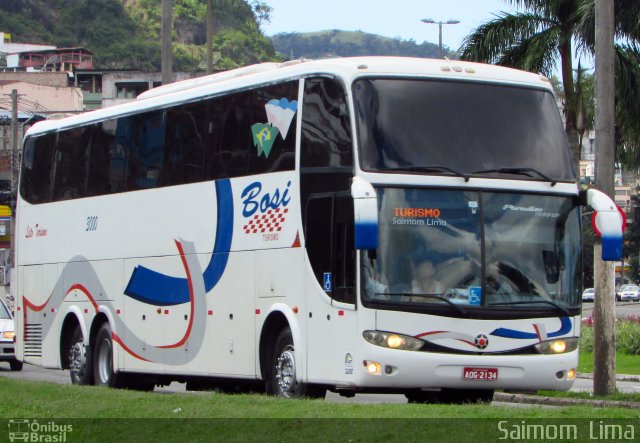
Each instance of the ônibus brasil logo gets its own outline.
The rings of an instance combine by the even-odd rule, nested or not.
[[[73,425],[69,424],[61,424],[51,421],[41,423],[37,420],[23,419],[9,419],[8,426],[9,438],[10,442],[32,442],[55,443],[62,443],[67,442],[67,434],[73,432]]]

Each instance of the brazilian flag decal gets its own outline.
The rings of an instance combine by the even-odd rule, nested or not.
[[[273,127],[269,124],[257,123],[251,126],[254,144],[257,148],[259,157],[263,152],[266,158],[268,158],[270,154],[273,144],[280,131],[275,127]]]

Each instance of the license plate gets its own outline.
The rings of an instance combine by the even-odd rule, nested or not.
[[[477,380],[481,381],[486,380],[490,381],[498,379],[498,368],[475,368],[465,367],[464,369],[463,378],[469,380]]]

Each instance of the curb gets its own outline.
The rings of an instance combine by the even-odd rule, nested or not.
[[[640,409],[640,402],[607,400],[598,400],[563,398],[549,397],[534,395],[503,393],[495,393],[493,400],[499,402],[540,405],[547,406],[574,406],[583,405],[602,408],[609,407],[615,407],[631,409]]]
[[[617,407],[631,409],[640,409],[640,402],[631,401],[627,401],[588,399],[579,399],[555,397],[550,397],[526,394],[516,393],[496,392],[494,395],[494,401],[510,403],[528,404],[554,406],[573,406],[584,405],[601,408],[608,407]],[[640,375],[634,375],[618,374],[615,381],[623,381],[640,382]],[[575,378],[586,379],[593,379],[593,373],[577,373]]]

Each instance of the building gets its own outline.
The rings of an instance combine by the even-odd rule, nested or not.
[[[25,51],[11,53],[7,53],[7,68],[15,68],[28,71],[32,70],[47,71],[72,71],[75,69],[93,69],[93,53],[82,47],[76,47],[74,48],[67,48]]]

